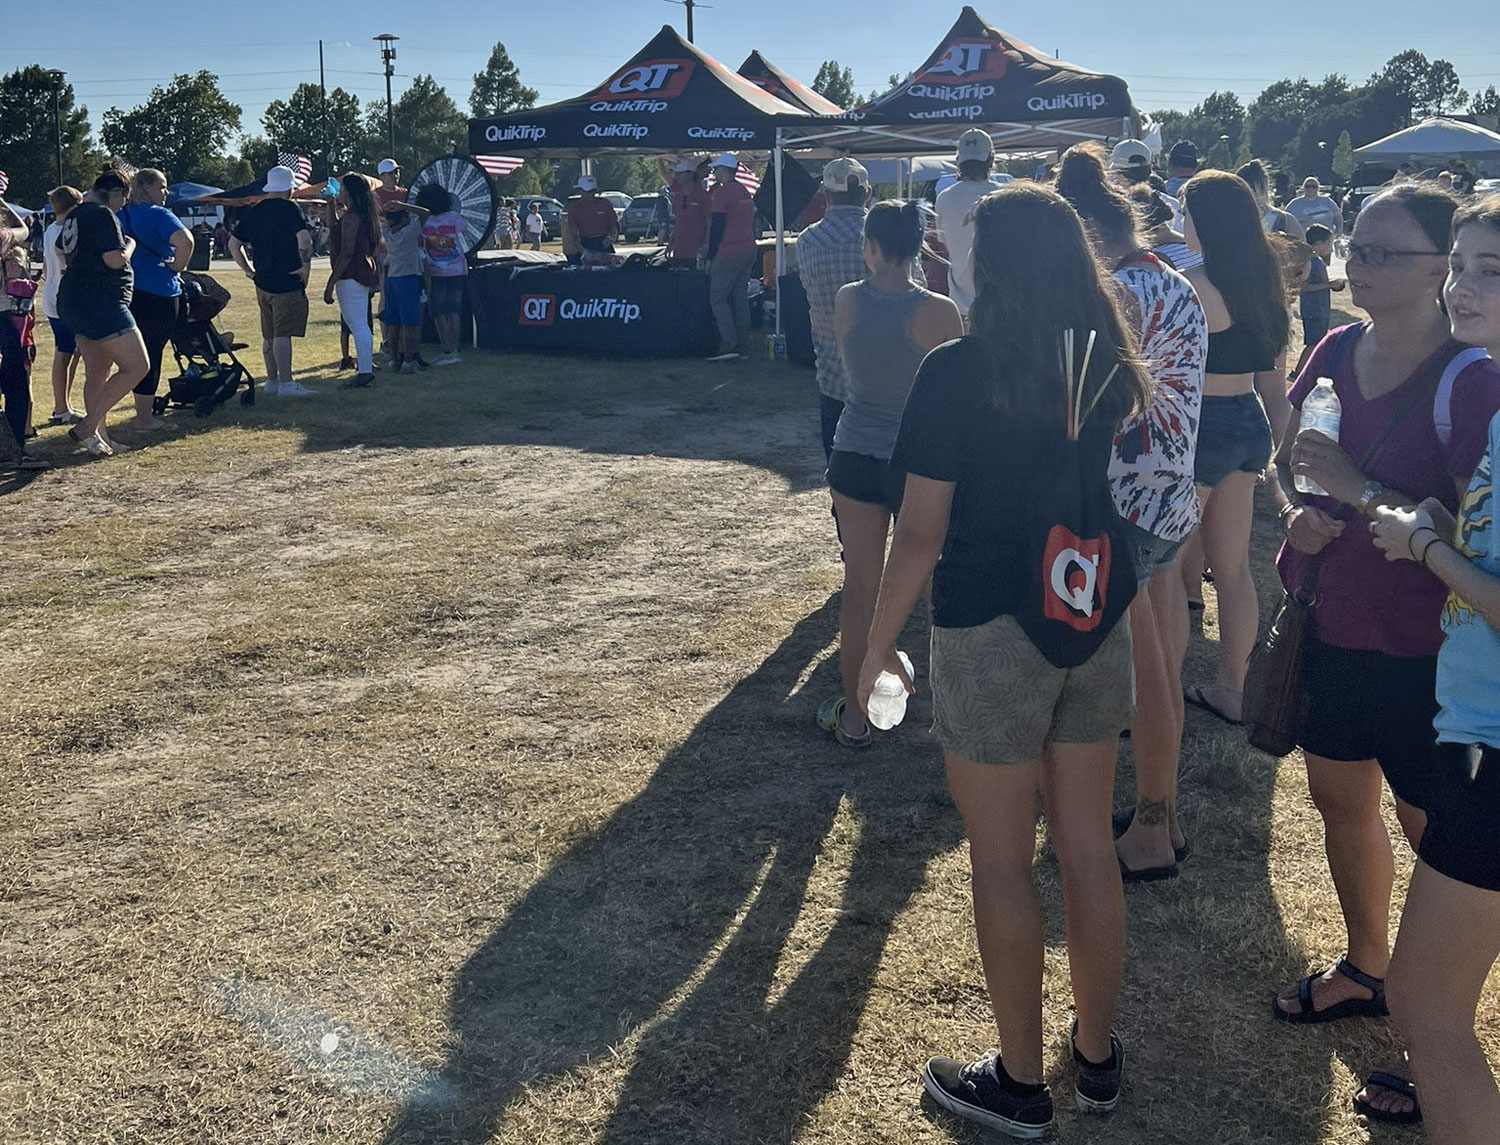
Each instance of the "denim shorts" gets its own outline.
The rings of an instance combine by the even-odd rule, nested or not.
[[[59,315],[75,336],[98,342],[106,341],[136,328],[136,321],[125,303],[99,300],[87,300],[80,303],[65,303],[59,300]]]
[[[1234,472],[1263,473],[1269,463],[1272,450],[1272,435],[1267,415],[1258,395],[1252,392],[1228,397],[1203,396],[1196,447],[1195,483],[1213,488]]]
[[[1132,563],[1135,570],[1138,585],[1144,586],[1155,573],[1173,564],[1186,539],[1175,541],[1166,541],[1131,522],[1122,520],[1121,524],[1128,536]]]
[[[461,313],[466,279],[466,275],[446,276],[434,276],[429,277],[428,290],[428,302],[430,313],[434,316],[455,316]]]
[[[385,287],[382,319],[389,325],[400,327],[416,327],[421,325],[421,277],[417,275],[387,277]]]
[[[57,354],[71,355],[78,353],[74,333],[64,322],[56,318],[49,318],[48,321],[53,334]]]

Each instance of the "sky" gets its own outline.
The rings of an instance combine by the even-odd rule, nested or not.
[[[341,86],[367,101],[385,99],[376,33],[397,34],[396,97],[417,73],[432,73],[465,112],[473,74],[482,68],[495,41],[502,41],[543,104],[594,88],[668,22],[683,31],[686,11],[671,0],[562,0],[500,4],[492,0],[444,0],[440,4],[371,0],[348,6],[281,0],[199,6],[102,4],[99,0],[76,0],[66,24],[27,23],[34,35],[8,35],[0,46],[0,74],[34,62],[64,70],[97,130],[107,107],[132,108],[173,74],[206,68],[220,76],[222,91],[243,108],[242,129],[258,135],[265,105],[318,76],[318,41],[323,40],[328,87]],[[1358,83],[1407,47],[1452,62],[1469,91],[1500,84],[1500,4],[1463,5],[1461,19],[1415,20],[1410,0],[1365,0],[1356,6],[1319,9],[1345,26],[1321,43],[1290,5],[1208,4],[1142,6],[1081,0],[1046,7],[977,0],[979,14],[1012,35],[1078,64],[1125,78],[1140,109],[1190,108],[1213,90],[1233,90],[1247,102],[1275,79],[1341,72]],[[928,0],[714,0],[695,9],[696,43],[733,69],[755,48],[784,70],[810,83],[822,59],[852,67],[857,91],[885,90],[890,74],[906,75],[920,64],[960,14],[960,3]]]

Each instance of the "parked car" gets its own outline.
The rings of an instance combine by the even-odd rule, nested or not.
[[[634,197],[621,217],[621,237],[627,242],[663,237],[669,232],[673,218],[669,200],[660,194],[647,194]]]

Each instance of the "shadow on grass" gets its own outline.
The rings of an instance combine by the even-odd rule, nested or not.
[[[449,1018],[455,1047],[441,1075],[458,1095],[458,1108],[409,1104],[388,1134],[387,1144],[488,1141],[523,1087],[546,1084],[636,1038],[633,1063],[601,1140],[614,1143],[787,1141],[841,1077],[893,921],[922,886],[931,857],[958,844],[962,833],[931,752],[907,752],[875,765],[824,744],[810,728],[808,704],[787,689],[825,649],[837,624],[837,597],[798,623],[778,648],[704,717],[685,740],[665,758],[640,795],[551,867],[463,969],[453,992]],[[836,902],[811,902],[808,883],[827,846],[852,847],[853,855]],[[818,667],[804,692],[836,691],[836,667],[831,659]],[[810,955],[788,941],[804,909],[812,916],[802,931],[821,935]]]

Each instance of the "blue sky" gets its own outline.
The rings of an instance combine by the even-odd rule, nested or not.
[[[208,68],[221,76],[222,89],[244,109],[244,130],[258,134],[263,107],[304,80],[317,81],[317,40],[324,39],[329,86],[341,86],[366,99],[384,99],[378,49],[369,37],[384,31],[399,35],[396,93],[417,73],[433,73],[465,111],[471,80],[497,39],[505,43],[527,83],[539,89],[543,103],[572,96],[597,84],[667,22],[683,28],[683,9],[664,0],[546,0],[537,4],[460,0],[423,4],[378,0],[348,6],[272,0],[242,4],[101,6],[82,0],[63,22],[27,21],[28,33],[0,42],[0,72],[34,62],[65,70],[97,128],[105,108],[134,106],[170,73]],[[1356,5],[1323,5],[1315,9],[1324,27],[1342,15],[1348,29],[1322,38],[1296,17],[1296,5],[1207,4],[1133,7],[1103,0],[1081,0],[1045,7],[980,0],[975,8],[995,25],[1043,50],[1127,79],[1138,107],[1187,109],[1215,88],[1234,90],[1247,99],[1276,78],[1339,71],[1358,82],[1406,47],[1452,61],[1469,90],[1500,84],[1500,4],[1465,5],[1460,19],[1416,20],[1409,0],[1366,0]],[[961,4],[909,0],[716,0],[695,12],[697,43],[733,68],[755,47],[784,69],[809,82],[825,57],[852,67],[861,94],[915,68],[957,17]]]

